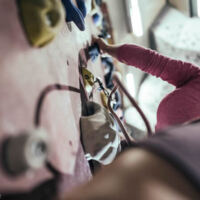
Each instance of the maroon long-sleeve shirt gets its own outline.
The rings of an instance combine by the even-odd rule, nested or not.
[[[173,92],[169,94],[163,99],[158,108],[157,115],[157,119],[156,130],[164,129],[169,126],[180,124],[185,122],[196,118],[200,116],[200,69],[196,66],[190,63],[184,62],[179,60],[175,60],[161,55],[155,51],[141,47],[131,44],[127,44],[119,47],[117,54],[118,60],[129,65],[136,67],[146,72],[162,79],[175,86],[176,88]]]

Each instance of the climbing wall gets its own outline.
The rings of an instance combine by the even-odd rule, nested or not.
[[[15,0],[0,0],[0,97],[1,101],[0,106],[0,142],[2,143],[6,137],[20,134],[24,131],[34,129],[35,114],[39,97],[44,90],[49,86],[57,84],[65,86],[72,86],[78,89],[80,88],[79,81],[79,52],[91,42],[91,34],[96,34],[96,28],[93,24],[90,16],[86,16],[86,31],[82,32],[72,23],[72,30],[70,31],[66,23],[63,23],[61,31],[57,35],[55,39],[49,44],[41,48],[35,48],[30,45],[26,38],[19,16],[17,6]],[[40,126],[46,130],[48,134],[50,142],[50,153],[48,159],[57,170],[62,173],[62,182],[59,189],[62,193],[70,189],[74,186],[90,179],[91,175],[88,164],[84,157],[84,155],[80,141],[79,122],[81,111],[81,101],[79,92],[59,90],[53,90],[44,98],[40,113]],[[51,178],[51,174],[44,168],[39,170],[31,171],[16,178],[11,178],[6,175],[0,164],[0,192],[25,191],[29,190],[33,187],[45,180]],[[98,58],[94,63],[90,61],[87,64],[88,68],[97,76],[102,77],[102,71],[100,61]],[[98,95],[94,95],[94,100],[98,102],[100,100]]]

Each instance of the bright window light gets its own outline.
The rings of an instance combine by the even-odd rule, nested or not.
[[[139,3],[138,5],[138,0],[130,0],[130,5],[129,9],[131,21],[132,30],[134,34],[138,37],[144,36],[143,35],[143,29],[141,17],[140,12]]]
[[[132,73],[128,73],[126,76],[126,81],[128,90],[130,94],[134,97],[136,96],[136,89],[135,84],[134,77]]]
[[[197,0],[197,14],[199,18],[200,16],[200,0]]]

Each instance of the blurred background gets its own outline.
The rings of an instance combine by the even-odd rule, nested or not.
[[[110,30],[112,37],[112,42],[117,44],[130,43],[134,43],[157,51],[164,55],[193,63],[200,66],[200,16],[200,0],[119,0],[105,0],[109,15],[110,21]],[[137,101],[147,116],[153,129],[156,122],[156,113],[158,105],[163,98],[165,96],[174,89],[171,85],[161,80],[150,75],[148,75],[137,69],[129,66],[125,66],[120,63],[116,63],[117,66],[123,74],[123,78],[127,87],[132,95]],[[133,125],[142,130],[145,130],[144,125],[134,108],[130,107],[130,103],[124,98],[125,114],[125,119],[128,124]]]

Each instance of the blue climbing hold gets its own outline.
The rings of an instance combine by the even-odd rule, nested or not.
[[[73,4],[71,0],[62,0],[62,2],[65,8],[66,12],[66,22],[74,22],[78,28],[82,31],[86,30],[85,29],[85,26],[84,17],[80,10]]]
[[[99,55],[100,54],[100,50],[98,44],[94,43],[96,44],[94,44],[88,48],[88,52],[89,56],[93,62],[94,61],[95,61]]]
[[[76,0],[76,2],[80,11],[81,11],[84,18],[86,17],[87,13],[85,2],[85,0]]]
[[[100,19],[100,15],[97,13],[95,13],[92,17],[94,24],[98,24],[98,23]]]

